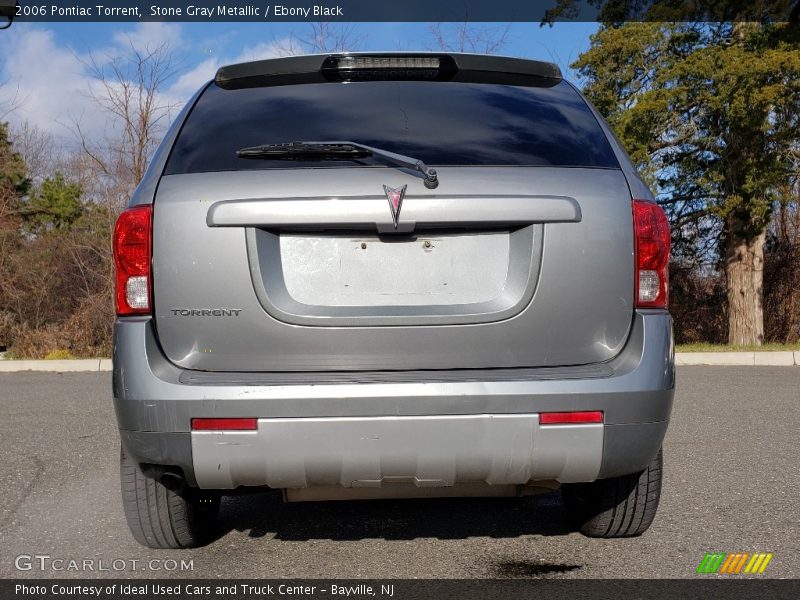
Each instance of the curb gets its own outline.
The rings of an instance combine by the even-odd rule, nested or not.
[[[676,353],[674,363],[679,366],[800,366],[800,351],[777,351],[775,352],[698,352]],[[112,368],[112,359],[85,359],[83,360],[0,360],[0,373],[29,371],[44,372],[110,372]]]
[[[704,365],[739,366],[800,366],[800,351],[777,351],[773,352],[697,352],[675,353],[675,364],[679,366]]]
[[[26,371],[49,372],[103,372],[112,370],[112,363],[111,359],[82,359],[80,360],[0,360],[0,373],[5,372],[19,372]]]

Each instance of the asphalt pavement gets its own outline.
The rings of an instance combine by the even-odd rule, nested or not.
[[[559,494],[519,499],[458,499],[295,504],[283,504],[278,494],[264,493],[224,499],[215,540],[206,547],[187,551],[156,551],[140,547],[128,533],[121,510],[118,483],[118,446],[108,373],[0,373],[0,577],[32,577],[453,578],[471,577],[624,578],[692,578],[705,552],[771,552],[775,554],[763,577],[799,577],[800,565],[800,369],[785,367],[731,367],[680,367],[673,418],[665,445],[665,480],[660,509],[653,527],[641,538],[621,540],[590,540],[569,528]]]

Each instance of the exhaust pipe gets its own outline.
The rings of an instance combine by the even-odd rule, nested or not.
[[[168,489],[174,492],[179,493],[185,490],[187,486],[184,478],[181,474],[169,471],[162,471],[158,476],[158,481]]]

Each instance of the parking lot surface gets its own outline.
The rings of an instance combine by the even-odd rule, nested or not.
[[[185,551],[155,551],[140,547],[129,535],[121,510],[118,483],[118,446],[108,373],[0,373],[0,577],[104,577],[501,578],[532,577],[692,578],[705,552],[774,552],[764,577],[800,577],[800,367],[681,367],[673,416],[665,447],[665,480],[660,509],[653,527],[639,539],[593,540],[574,532],[567,523],[559,493],[520,499],[465,499],[283,504],[279,494],[263,493],[224,499],[215,540],[204,548]],[[72,563],[76,560],[80,570],[66,570]]]

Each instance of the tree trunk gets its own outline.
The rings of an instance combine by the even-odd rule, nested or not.
[[[727,292],[729,320],[728,343],[738,345],[761,345],[764,340],[764,329],[762,297],[764,258],[764,251],[766,232],[764,231],[754,237],[743,237],[730,230],[726,258]]]

